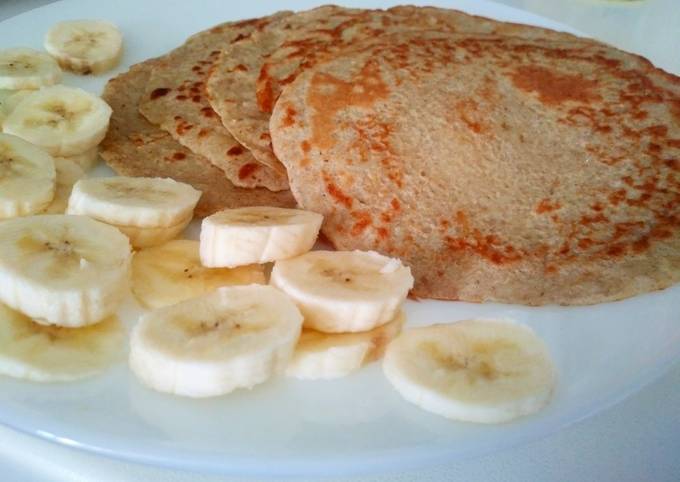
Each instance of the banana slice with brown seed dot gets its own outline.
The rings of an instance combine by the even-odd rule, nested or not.
[[[129,289],[129,268],[131,255],[129,241],[118,229],[84,216],[54,215],[38,215],[7,220],[0,223],[0,287],[0,300],[12,308],[29,316],[38,323],[72,327],[84,326],[98,322],[114,313]]]
[[[269,282],[283,291],[293,299],[305,316],[305,327],[328,333],[335,333],[367,331],[386,323],[393,319],[413,285],[413,278],[409,268],[403,265],[400,260],[369,251],[313,251],[295,258],[275,262]]]
[[[131,333],[129,367],[142,383],[156,390],[191,397],[206,397],[222,395],[239,388],[250,388],[284,371],[300,334],[303,317],[292,302],[276,288],[264,285],[222,287],[210,294],[156,310],[142,317]]]

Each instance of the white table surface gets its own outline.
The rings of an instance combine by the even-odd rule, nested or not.
[[[674,481],[680,481],[680,363],[677,363],[668,373],[632,397],[604,412],[542,440],[496,454],[459,463],[429,468],[415,472],[349,479],[332,479],[326,480],[383,481],[547,481]],[[496,0],[501,3],[525,9],[570,25],[590,35],[627,50],[642,54],[664,69],[680,75],[680,0],[609,1],[605,0]],[[244,480],[170,471],[107,459],[49,443],[0,427],[0,480],[4,482],[53,481],[167,481],[171,482],[188,481]],[[0,0],[0,20],[46,4],[51,0]],[[0,48],[7,42],[0,30]],[[272,9],[284,7],[280,2],[272,2]]]

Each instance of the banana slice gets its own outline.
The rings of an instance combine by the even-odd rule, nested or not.
[[[107,223],[119,226],[132,226],[153,228],[175,226],[181,223],[187,223],[202,193],[189,185],[167,178],[119,177],[83,179],[75,184],[69,201],[68,212],[72,214],[83,214]]]
[[[143,227],[118,225],[112,224],[127,236],[134,249],[147,248],[161,245],[178,237],[186,228],[193,218],[190,214],[189,216],[175,225],[160,227]]]
[[[146,385],[156,390],[191,397],[210,397],[228,393],[237,388],[250,388],[285,370],[301,330],[302,316],[293,303],[282,293],[271,286],[261,285],[223,287],[210,294],[157,310],[141,317],[131,334],[129,364],[134,374]]]
[[[400,333],[404,322],[404,315],[400,312],[393,320],[370,331],[357,333],[326,334],[315,330],[304,329],[296,346],[295,351],[286,369],[286,375],[292,377],[311,380],[320,379],[333,379],[345,376],[355,371],[369,363],[380,359],[383,355],[388,343]]]
[[[305,327],[328,333],[334,333],[368,331],[389,321],[394,317],[413,285],[413,278],[409,268],[404,266],[398,259],[390,258],[371,251],[314,251],[295,258],[276,262],[271,274],[270,283],[283,291],[293,299],[305,317]]]
[[[128,290],[130,255],[130,247],[127,238],[115,228],[83,216],[51,215],[37,215],[7,220],[0,224],[0,301],[29,316],[39,323],[75,327],[96,323],[113,314]]]
[[[443,324],[406,330],[388,346],[383,363],[384,374],[396,390],[407,400],[426,410],[452,419],[482,423],[502,423],[536,412],[549,402],[555,383],[555,370],[544,343],[526,326],[505,322],[468,320],[450,324]]]
[[[71,161],[67,158],[54,158],[54,165],[56,169],[56,189],[53,199],[44,212],[46,214],[61,214],[65,213],[72,188],[75,183],[85,175],[83,169],[77,164]]]
[[[77,20],[59,22],[49,29],[45,37],[44,46],[48,53],[56,58],[62,68],[80,74],[99,74],[115,67],[119,61],[122,53],[122,35],[116,26],[109,22],[97,20]]]
[[[119,320],[114,316],[94,325],[80,328],[68,328],[51,325],[47,326],[36,323],[30,318],[0,303],[0,374],[27,380],[41,382],[59,382],[76,380],[92,376],[100,373],[113,364],[124,359],[125,331]]]
[[[51,202],[55,194],[56,172],[53,158],[44,151],[17,137],[5,134],[0,134],[0,219],[32,214],[44,210]]]
[[[89,171],[96,165],[99,160],[99,153],[98,146],[96,146],[84,152],[83,153],[65,157],[55,157],[55,159],[65,159],[71,162],[78,164],[85,172]]]
[[[24,89],[36,89],[58,83],[62,77],[61,69],[55,60],[47,54],[30,48],[10,48],[8,49],[0,49],[0,89],[9,89],[13,90]]]
[[[160,246],[141,250],[134,255],[132,263],[132,291],[138,301],[146,308],[154,309],[170,305],[206,294],[222,286],[233,285],[266,284],[263,267],[258,264],[230,269],[222,268],[207,268],[201,265],[199,254],[199,242],[191,240],[174,240]]]
[[[22,100],[7,117],[3,123],[4,132],[16,135],[46,150],[54,156],[70,156],[80,154],[98,145],[106,134],[112,110],[102,99],[81,89],[57,85],[33,92]]]
[[[224,210],[205,218],[202,223],[200,237],[201,247],[200,251],[202,264],[211,267],[232,267],[258,263],[262,263],[291,258],[309,251],[315,243],[323,218],[320,214],[301,210],[270,207],[246,207],[242,208]]]

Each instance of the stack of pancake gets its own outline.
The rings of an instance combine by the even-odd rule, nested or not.
[[[120,174],[166,176],[190,183],[204,192],[198,214],[245,205],[296,205],[324,214],[323,234],[339,249],[371,249],[402,258],[414,270],[416,296],[474,301],[490,300],[528,304],[582,304],[613,300],[665,287],[680,279],[680,79],[656,68],[644,59],[589,39],[534,27],[499,22],[448,9],[401,7],[384,10],[359,10],[328,6],[300,13],[281,12],[265,18],[223,24],[195,35],[168,55],[138,64],[108,84],[103,97],[115,110],[101,156]]]

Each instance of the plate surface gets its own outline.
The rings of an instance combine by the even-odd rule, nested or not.
[[[0,377],[0,423],[39,437],[110,456],[167,467],[245,475],[324,474],[336,475],[398,470],[489,453],[547,435],[622,400],[661,374],[680,354],[680,285],[670,289],[619,302],[587,307],[559,308],[427,301],[406,303],[409,325],[422,325],[477,317],[513,319],[533,327],[548,344],[559,371],[559,384],[552,403],[540,414],[507,425],[487,426],[453,422],[426,413],[402,400],[384,378],[377,363],[346,379],[327,382],[307,382],[279,379],[253,389],[210,400],[185,400],[155,393],[141,387],[122,364],[102,376],[76,384],[38,385]],[[125,70],[130,64],[167,52],[191,34],[222,21],[269,14],[276,8],[264,1],[252,0],[231,5],[215,0],[199,2],[152,0],[119,0],[110,3],[73,0],[53,4],[0,23],[3,47],[24,46],[41,47],[42,36],[55,21],[78,18],[103,18],[118,23],[124,34],[126,51],[121,65],[112,75]],[[504,20],[528,23],[564,30],[568,28],[525,12],[479,0],[433,2]],[[85,78],[66,76],[64,83],[100,92],[108,76]],[[131,300],[122,309],[122,318],[131,326],[140,312]],[[302,9],[314,6],[313,2],[287,1],[286,9]],[[386,7],[387,2],[346,2],[347,6]],[[100,166],[93,175],[110,175],[110,171]],[[196,234],[195,224],[188,233]]]

